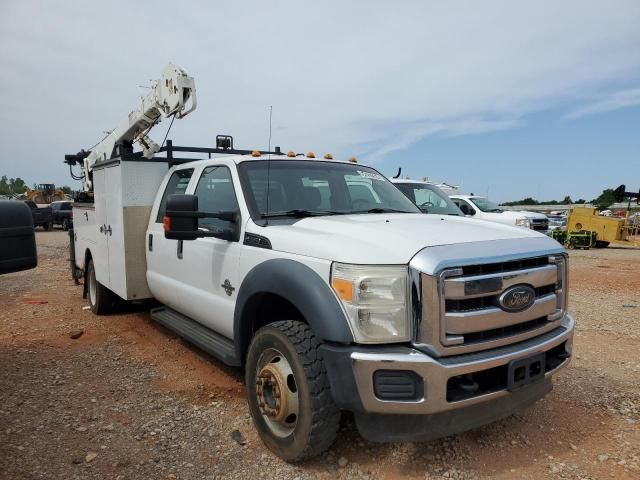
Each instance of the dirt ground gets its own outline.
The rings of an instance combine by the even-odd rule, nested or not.
[[[0,479],[300,479],[314,478],[335,479],[440,479],[527,478],[640,479],[640,248],[571,251],[570,306],[578,321],[572,364],[556,376],[554,392],[528,410],[483,428],[425,444],[373,444],[362,440],[347,419],[332,450],[320,458],[300,465],[288,465],[273,455],[260,442],[249,418],[241,372],[224,366],[152,322],[143,308],[131,309],[105,317],[94,316],[69,276],[66,233],[38,231],[39,265],[36,270],[0,276]],[[237,429],[246,441],[243,446],[230,436]],[[69,337],[76,329],[84,332],[77,340]]]

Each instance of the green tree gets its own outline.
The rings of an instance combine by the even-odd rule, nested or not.
[[[14,178],[16,179],[10,179],[11,189],[12,193],[15,194],[20,194],[25,192],[26,190],[26,185],[24,180],[19,177]]]
[[[592,200],[593,205],[600,209],[606,209],[615,203],[614,190],[612,189],[605,189],[596,199]]]
[[[573,203],[571,198],[568,194],[567,196],[565,196],[563,200],[560,202],[558,203],[565,205],[571,204]]]
[[[577,200],[576,199],[575,204],[584,204],[588,202],[585,199],[581,198]]]
[[[72,190],[71,187],[64,185],[66,186],[61,187],[61,188],[65,194],[70,195],[72,194]]]
[[[7,176],[3,175],[0,179],[0,195],[7,195],[10,193]]]

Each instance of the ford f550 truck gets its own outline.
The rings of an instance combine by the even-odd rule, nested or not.
[[[154,319],[227,364],[244,368],[249,408],[260,437],[271,450],[287,461],[299,461],[321,453],[334,442],[342,410],[353,412],[359,433],[373,441],[407,441],[426,440],[470,429],[518,411],[546,395],[552,388],[551,377],[570,360],[574,321],[567,311],[567,257],[560,244],[537,232],[449,215],[424,214],[378,171],[358,164],[279,151],[235,151],[231,137],[219,137],[216,148],[176,147],[169,141],[150,155],[124,148],[124,153],[92,157],[86,152],[66,158],[69,164],[85,162],[84,181],[92,187],[84,203],[74,202],[73,252],[75,276],[84,278],[84,291],[95,314],[107,314],[115,300],[155,299],[162,305],[150,311]]]

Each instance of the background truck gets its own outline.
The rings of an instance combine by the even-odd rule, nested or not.
[[[509,225],[527,228],[541,232],[546,232],[549,228],[549,222],[547,218],[544,214],[526,211],[508,211],[501,209],[498,205],[484,197],[473,195],[459,195],[450,195],[451,200],[456,204],[465,215],[478,219]]]
[[[54,225],[60,225],[64,231],[68,231],[72,226],[72,201],[55,201],[50,204],[51,210],[52,210],[53,222]]]
[[[34,201],[28,200],[23,202],[30,208],[32,216],[33,222],[33,226],[36,227],[40,226],[46,231],[47,231],[53,228],[53,216],[51,207],[47,206],[43,207],[39,207]]]
[[[73,267],[84,279],[84,291],[95,314],[107,314],[115,301],[154,299],[162,305],[151,310],[151,317],[227,364],[244,368],[249,408],[260,437],[271,450],[287,461],[300,461],[327,450],[337,434],[341,411],[353,411],[360,434],[374,441],[426,440],[473,428],[520,410],[551,391],[551,376],[569,361],[575,322],[567,311],[567,256],[558,242],[536,232],[446,215],[425,215],[375,169],[353,163],[273,151],[235,151],[232,137],[218,136],[216,148],[159,146],[148,160],[149,152],[132,152],[130,132],[116,154],[106,156],[85,152],[65,157],[68,164],[81,163],[89,202],[74,204]],[[156,85],[166,85],[186,72],[172,66]],[[193,93],[193,79],[187,79],[177,97],[187,100]]]

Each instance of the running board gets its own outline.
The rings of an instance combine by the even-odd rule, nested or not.
[[[233,366],[241,366],[236,356],[234,343],[230,340],[216,333],[210,329],[168,307],[165,306],[151,309],[151,318],[169,329],[204,351],[212,355],[228,365]]]

